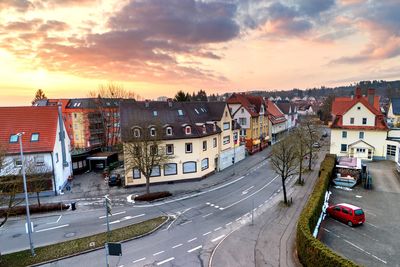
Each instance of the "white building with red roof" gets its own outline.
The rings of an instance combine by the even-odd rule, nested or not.
[[[27,168],[28,191],[30,191],[30,183],[37,178],[38,174],[48,173],[48,187],[42,191],[50,190],[57,194],[62,191],[72,173],[70,146],[70,140],[66,131],[61,115],[61,107],[53,106],[46,106],[42,107],[33,106],[29,107],[0,107],[0,145],[6,154],[0,169],[0,182],[11,179],[17,179],[21,174],[21,170],[22,162],[20,156],[20,137],[22,141],[25,164]],[[21,135],[16,135],[20,133],[24,133]]]
[[[379,107],[379,96],[375,96],[375,89],[368,89],[368,94],[364,97],[361,92],[361,88],[356,88],[354,97],[337,97],[332,104],[332,111],[333,121],[331,125],[331,130],[330,153],[340,156],[347,156],[370,160],[377,158],[386,158],[386,139],[388,128],[383,115]]]
[[[266,109],[268,118],[269,126],[269,139],[271,144],[277,143],[276,142],[280,139],[281,139],[284,133],[287,129],[287,120],[284,113],[281,111],[275,103],[269,100],[265,100]]]

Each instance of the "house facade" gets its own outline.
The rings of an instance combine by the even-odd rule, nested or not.
[[[297,107],[293,104],[288,101],[284,101],[286,102],[277,102],[276,104],[281,112],[285,115],[286,121],[286,129],[290,131],[292,128],[297,126],[298,122],[298,118]]]
[[[10,179],[21,175],[22,161],[20,157],[20,139],[22,140],[26,171],[28,182],[28,191],[31,191],[31,178],[41,177],[48,186],[43,186],[42,191],[51,191],[57,194],[61,193],[67,183],[68,179],[72,176],[72,167],[70,149],[71,149],[69,137],[66,133],[65,127],[62,119],[61,106],[48,106],[44,107],[4,107],[0,108],[0,122],[2,126],[0,133],[0,145],[6,150],[6,155],[0,170],[0,180]]]
[[[382,159],[386,158],[386,139],[388,128],[384,117],[379,108],[379,96],[376,96],[374,89],[368,89],[368,96],[362,96],[360,88],[356,88],[355,97],[342,97],[336,98],[332,104],[332,109],[333,121],[331,125],[331,131],[330,152],[339,156],[344,156],[357,157],[365,160]]]
[[[400,128],[400,98],[394,98],[390,99],[389,107],[387,113],[387,119],[389,124],[392,125],[397,128]]]
[[[243,94],[238,94],[234,93],[227,101],[232,114],[235,121],[240,125],[241,129],[239,135],[240,142],[246,145],[246,150],[251,154],[258,152],[268,145],[269,135],[268,120],[265,103],[262,97]]]
[[[125,163],[125,186],[146,184],[145,176],[138,169],[128,163],[131,156],[128,148],[133,139],[144,131],[152,131],[152,125],[162,125],[160,145],[170,158],[169,162],[161,166],[154,166],[150,183],[157,183],[202,178],[228,167],[244,158],[245,153],[244,146],[240,146],[236,137],[239,131],[233,122],[230,111],[226,103],[222,102],[176,102],[168,101],[164,102],[148,101],[135,102],[131,101],[123,101],[120,108],[121,112],[121,129]]]
[[[287,120],[285,116],[275,103],[269,100],[266,100],[265,102],[267,110],[268,121],[269,125],[269,138],[270,144],[274,144],[282,138],[284,134],[287,129]]]

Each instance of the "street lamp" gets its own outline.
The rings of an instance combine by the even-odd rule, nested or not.
[[[28,233],[30,246],[32,256],[35,256],[34,246],[32,240],[32,236],[31,238],[32,231],[30,218],[29,203],[27,189],[26,178],[24,160],[23,151],[22,140],[22,136],[25,132],[21,132],[16,134],[18,136],[19,140],[20,148],[20,152],[22,168],[22,172],[24,189],[25,198],[26,212],[26,217]]]

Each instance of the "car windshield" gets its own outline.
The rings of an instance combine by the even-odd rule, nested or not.
[[[364,213],[362,209],[357,209],[359,210],[355,210],[355,215],[363,215]]]

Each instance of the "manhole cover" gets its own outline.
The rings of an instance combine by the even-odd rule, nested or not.
[[[64,235],[67,239],[68,238],[73,237],[77,234],[73,232],[72,233],[68,233]]]
[[[12,235],[12,238],[16,238],[22,235],[23,234],[16,234]]]

